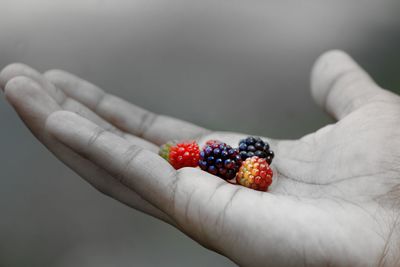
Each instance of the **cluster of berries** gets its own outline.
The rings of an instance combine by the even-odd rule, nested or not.
[[[177,142],[175,141],[167,143],[161,146],[159,154],[171,164],[176,170],[185,167],[199,167],[204,170],[225,180],[231,180],[236,178],[236,183],[260,191],[266,191],[272,182],[272,171],[270,167],[274,154],[270,149],[269,144],[258,137],[247,137],[246,139],[240,140],[238,148],[234,148],[222,142],[214,140],[208,141],[201,150],[199,146],[195,141]]]

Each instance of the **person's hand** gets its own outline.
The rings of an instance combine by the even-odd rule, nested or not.
[[[400,266],[400,98],[396,95],[379,88],[359,66],[343,52],[333,51],[325,54],[317,61],[312,74],[312,94],[317,103],[335,117],[338,121],[298,140],[267,140],[276,154],[272,167],[274,171],[274,181],[268,192],[261,192],[230,184],[219,178],[195,168],[184,168],[176,171],[163,159],[156,154],[159,145],[173,139],[197,139],[202,146],[208,139],[217,139],[234,146],[246,135],[221,132],[213,132],[186,122],[149,112],[108,94],[91,84],[63,71],[54,70],[41,74],[25,65],[13,63],[0,73],[0,84],[4,89],[7,98],[36,137],[61,160],[101,192],[144,212],[170,223],[204,246],[228,257],[241,266]]]

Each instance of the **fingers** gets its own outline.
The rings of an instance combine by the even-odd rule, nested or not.
[[[20,76],[24,76],[29,78],[38,83],[50,97],[52,97],[57,104],[64,109],[76,112],[100,125],[105,128],[111,131],[119,132],[117,129],[105,121],[83,105],[76,101],[66,96],[62,91],[57,88],[51,83],[44,78],[39,72],[32,68],[26,65],[19,63],[14,63],[4,68],[0,74],[0,85],[3,84],[5,85],[8,81],[15,77]],[[124,133],[117,133],[122,135]]]
[[[312,95],[317,104],[324,108],[337,119],[341,119],[350,113],[367,104],[380,99],[391,93],[379,88],[367,73],[348,55],[341,51],[329,51],[320,57],[315,64],[312,72],[311,83]]]
[[[12,79],[19,76],[23,76],[28,77],[40,85],[57,103],[62,103],[67,99],[64,93],[56,88],[50,83],[44,79],[39,72],[22,63],[14,63],[7,66],[1,71],[0,76],[0,84],[1,88],[5,88],[5,85]]]
[[[208,130],[190,123],[166,116],[158,115],[134,105],[118,97],[106,93],[96,86],[73,75],[64,71],[58,70],[52,70],[45,73],[45,77],[59,88],[64,91],[67,95],[85,105],[112,124],[125,131],[146,139],[159,145],[174,139],[193,139],[205,134],[209,131]]]
[[[63,111],[55,113],[48,118],[46,130],[58,140],[70,148],[83,157],[89,159],[97,165],[102,166],[112,175],[118,179],[123,184],[130,188],[134,188],[142,196],[151,196],[149,200],[167,211],[166,203],[170,203],[170,197],[165,192],[173,185],[177,175],[175,169],[163,159],[154,153],[131,144],[122,138],[103,129],[91,122],[74,113]]]
[[[19,63],[15,63],[6,67],[0,74],[0,85],[5,83],[15,77],[20,76],[26,76],[38,83],[48,95],[52,97],[62,109],[74,112],[92,121],[99,126],[115,133],[134,143],[138,143],[145,148],[154,151],[158,150],[157,146],[141,138],[135,137],[120,130],[100,117],[84,105],[64,94],[65,93],[43,77],[44,76],[34,69],[26,65]]]
[[[204,241],[204,237],[196,235],[200,232],[199,228],[208,217],[215,217],[222,212],[231,198],[240,188],[199,170],[192,168],[185,168],[177,171],[163,159],[156,154],[131,145],[125,140],[114,134],[100,128],[91,122],[73,113],[67,112],[57,112],[50,116],[47,122],[47,130],[58,140],[82,156],[89,159],[98,165],[102,166],[122,183],[138,192],[142,197],[163,211],[175,220],[181,228],[194,238]],[[208,201],[221,186],[216,207],[207,208]],[[207,237],[215,225],[207,223]],[[202,209],[202,214],[196,214],[196,207]]]
[[[114,133],[139,146],[145,148],[154,152],[158,152],[159,147],[150,142],[138,137],[126,133],[119,130],[115,127],[107,122],[85,106],[78,102],[68,97],[67,96],[66,101],[63,102],[61,106],[64,110],[71,111],[93,122],[103,128]]]
[[[171,221],[166,215],[142,199],[134,192],[121,184],[102,169],[98,167],[89,161],[81,157],[60,143],[44,131],[45,122],[48,116],[56,111],[61,110],[61,108],[44,90],[40,85],[31,79],[21,76],[19,76],[7,81],[5,85],[5,94],[7,99],[13,106],[21,118],[36,137],[51,151],[62,161],[100,191],[117,199],[124,203],[165,221]],[[6,80],[3,75],[3,82]]]

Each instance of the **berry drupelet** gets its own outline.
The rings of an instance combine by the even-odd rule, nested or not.
[[[235,178],[236,174],[237,173],[242,162],[242,160],[237,149],[235,149],[225,143],[215,142],[214,143],[210,142],[204,146],[203,150],[200,152],[200,156],[199,165],[201,169],[219,177],[225,180],[229,180]]]
[[[274,157],[274,152],[270,149],[269,144],[258,137],[248,137],[245,139],[240,140],[239,145],[239,152],[242,159],[243,160],[245,160],[254,156],[256,156],[260,158],[264,158],[268,164],[272,164],[271,163]]]
[[[222,142],[218,140],[209,140],[204,144],[203,149],[207,146],[212,146],[214,144],[221,144]]]

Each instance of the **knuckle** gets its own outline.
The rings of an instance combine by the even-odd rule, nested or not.
[[[78,79],[72,74],[60,69],[53,69],[46,71],[43,75],[43,76],[58,89],[58,85],[63,92],[67,87],[73,88],[79,88],[80,86],[80,79]]]
[[[89,138],[88,143],[88,147],[91,147],[97,144],[103,135],[104,136],[107,132],[108,131],[102,128],[99,127],[95,129],[91,137]]]
[[[146,134],[150,129],[153,125],[156,120],[157,120],[158,116],[157,114],[150,112],[145,112],[142,117],[138,128],[138,136],[141,137],[145,136]]]
[[[144,150],[144,149],[140,147],[135,145],[131,145],[124,151],[122,156],[123,160],[119,169],[119,171],[116,176],[116,179],[123,184],[128,185],[128,178],[130,172],[131,174],[131,167],[134,163],[134,162],[138,157]]]
[[[340,72],[332,78],[330,89],[333,90],[342,89],[340,88],[347,89],[353,87],[357,87],[365,82],[368,76],[364,73],[357,69],[349,69],[351,70],[347,70]]]
[[[49,69],[51,70],[47,70],[43,75],[47,78],[54,78],[52,77],[58,78],[64,75],[64,72],[62,70],[56,69]]]
[[[130,145],[126,150],[124,153],[124,158],[128,159],[126,160],[127,164],[128,164],[132,163],[143,150],[141,147],[134,145]]]
[[[101,109],[103,105],[107,100],[108,96],[106,93],[101,93],[98,97],[95,103],[92,108],[95,112],[99,112]]]
[[[59,83],[63,81],[65,76],[64,71],[57,69],[53,69],[46,71],[43,75],[46,79],[53,83]]]

